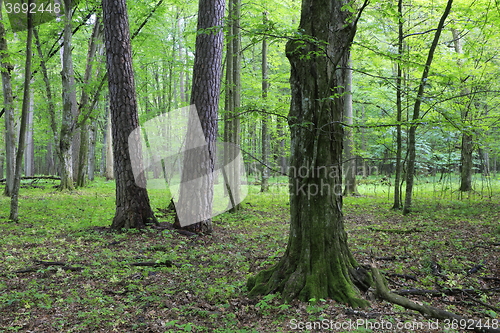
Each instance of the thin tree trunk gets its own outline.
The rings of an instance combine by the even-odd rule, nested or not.
[[[468,131],[464,129],[462,132],[461,157],[460,172],[460,186],[459,190],[462,192],[467,192],[472,190],[473,157],[474,146],[473,145],[473,135]],[[458,30],[452,29],[452,33],[455,51],[458,54],[463,54],[462,41]],[[468,119],[472,102],[461,104],[461,120],[464,125],[470,120]],[[470,91],[466,88],[463,88],[461,92],[464,95],[468,95]],[[457,64],[461,67],[463,63],[462,59],[459,59]]]
[[[408,143],[408,163],[406,177],[406,193],[403,214],[408,214],[411,210],[413,189],[415,172],[416,150],[416,135],[417,123],[420,119],[420,110],[426,84],[429,74],[435,51],[446,19],[451,10],[453,0],[448,0],[446,7],[441,18],[434,36],[434,39],[428,53],[426,63],[421,77],[417,94],[413,109],[412,124],[410,125]]]
[[[403,0],[398,0],[398,58],[396,64],[396,119],[397,123],[396,130],[396,160],[394,200],[392,209],[398,210],[402,208],[401,195],[402,164],[402,128],[401,124],[402,120],[402,88],[403,76],[402,67],[403,45],[403,30],[404,26],[403,13]]]
[[[224,166],[233,161],[237,163],[236,155],[238,153],[235,148],[240,145],[240,118],[238,114],[241,103],[241,77],[240,73],[241,67],[241,56],[240,52],[241,46],[241,39],[239,26],[241,11],[241,0],[229,0],[228,19],[230,25],[227,46],[226,65],[226,105],[224,137],[224,141],[234,145],[225,145],[224,158]],[[235,202],[240,202],[239,195],[240,191],[239,186],[239,173],[240,168],[238,166],[231,169],[227,176],[228,186],[233,194]],[[234,212],[238,210],[240,206],[239,204],[231,208],[230,212]]]
[[[290,40],[285,48],[291,65],[291,82],[292,98],[289,117],[291,135],[290,200],[291,223],[288,244],[285,253],[277,265],[249,279],[247,286],[251,295],[280,292],[286,301],[295,298],[306,301],[312,299],[330,298],[355,306],[365,306],[367,302],[361,299],[357,288],[354,284],[361,272],[348,247],[342,211],[342,155],[343,137],[342,122],[345,101],[344,90],[351,44],[355,34],[357,19],[343,8],[348,2],[333,0],[303,0],[300,28],[301,35],[307,36],[306,40]],[[308,170],[307,174],[300,172],[304,167]]]
[[[16,150],[16,135],[14,117],[13,92],[12,93],[11,73],[14,68],[12,64],[8,60],[8,50],[7,41],[5,37],[5,28],[2,22],[3,20],[1,10],[0,13],[0,57],[3,97],[3,101],[5,124],[5,149],[6,171],[6,183],[3,195],[11,197],[14,185],[15,164]],[[0,0],[0,9],[4,1]]]
[[[28,12],[27,25],[27,40],[26,53],[25,72],[23,92],[23,97],[20,128],[19,135],[19,142],[17,151],[13,187],[11,195],[10,212],[9,219],[16,222],[18,221],[18,200],[23,156],[25,147],[26,131],[30,100],[30,83],[32,74],[31,70],[32,62],[32,50],[33,28],[33,19],[32,14]],[[32,1],[33,0],[28,0],[28,8]]]
[[[101,36],[101,22],[100,17],[96,17],[94,24],[93,32],[89,40],[86,68],[83,80],[84,85],[82,89],[80,102],[78,107],[77,118],[80,114],[84,115],[83,119],[77,123],[77,127],[80,129],[80,134],[78,139],[79,143],[78,162],[76,166],[76,181],[77,187],[81,187],[85,186],[87,177],[88,149],[89,145],[88,140],[89,139],[88,132],[89,127],[86,123],[88,114],[91,112],[89,97],[86,85],[88,85],[92,77],[93,65],[94,60],[97,54],[97,43]],[[97,71],[96,77],[100,78],[99,71]]]
[[[270,120],[270,116],[263,112],[262,119],[262,140],[262,161],[264,165],[261,167],[263,168],[261,182],[261,192],[267,192],[269,189],[269,183],[270,171],[268,167],[269,163],[270,143],[270,137],[268,129],[268,124]],[[269,79],[267,59],[267,40],[264,36],[262,43],[262,59],[261,63],[262,77],[262,98],[265,104],[268,96],[269,84]],[[263,12],[263,17],[264,15],[263,22],[265,26],[267,23],[267,12]]]
[[[34,139],[33,134],[34,130],[33,126],[34,108],[33,90],[31,88],[30,93],[31,94],[30,99],[28,115],[26,133],[26,144],[24,168],[25,170],[25,176],[33,176],[35,171],[34,150]]]
[[[346,166],[346,171],[344,189],[343,196],[349,196],[358,195],[356,183],[356,161],[354,153],[354,133],[352,127],[348,127],[344,128],[345,137],[344,146],[345,155],[344,163]],[[345,99],[345,123],[348,125],[353,125],[353,114],[352,91],[352,73],[351,64],[349,60],[349,68],[346,72]]]
[[[224,0],[199,0],[198,19],[193,76],[191,98],[191,104],[197,108],[197,114],[207,144],[199,149],[191,149],[185,152],[184,158],[179,199],[176,205],[177,216],[174,226],[178,228],[184,227],[186,229],[197,232],[212,233],[211,213],[213,198],[214,170],[216,157],[217,124],[222,68],[222,59],[223,39],[222,24],[224,13]],[[188,125],[188,133],[193,132],[192,121],[199,121],[191,116]],[[190,181],[198,177],[199,181]]]
[[[97,123],[94,119],[89,127],[89,148],[88,169],[88,178],[90,181],[94,181],[95,177],[95,172],[96,150],[96,133]]]

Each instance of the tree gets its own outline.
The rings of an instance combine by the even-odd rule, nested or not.
[[[206,145],[198,149],[190,149],[185,152],[179,199],[176,205],[177,214],[174,226],[181,229],[180,216],[188,216],[192,221],[187,221],[185,229],[197,232],[205,232],[210,233],[212,229],[210,214],[213,201],[214,172],[216,156],[217,123],[222,67],[223,34],[222,23],[224,12],[224,0],[199,0],[197,35],[195,49],[195,60],[193,74],[191,97],[191,105],[195,106],[205,139]],[[195,182],[189,181],[200,176],[203,175],[199,181]],[[193,207],[199,208],[196,214],[191,214]],[[195,125],[190,122],[187,128],[191,128]]]
[[[406,177],[406,195],[403,210],[403,214],[408,214],[411,210],[413,186],[415,173],[416,151],[416,130],[418,125],[417,123],[420,119],[420,110],[422,102],[424,96],[424,92],[430,72],[430,68],[432,63],[435,51],[437,47],[442,30],[446,19],[451,10],[453,0],[448,0],[446,7],[442,15],[436,30],[433,41],[429,49],[426,62],[421,77],[413,109],[412,124],[410,125],[408,141],[408,161]]]
[[[27,14],[27,34],[26,49],[25,72],[23,90],[23,97],[21,115],[21,120],[19,132],[19,141],[16,156],[15,170],[13,180],[13,186],[11,194],[10,212],[9,219],[18,222],[18,197],[19,193],[22,163],[25,147],[26,131],[30,101],[30,86],[32,71],[31,72],[32,62],[32,51],[33,29],[33,16],[29,11]],[[32,1],[32,0],[28,0],[28,8]]]
[[[237,152],[234,146],[239,146],[241,141],[240,136],[240,118],[239,114],[241,105],[241,38],[240,27],[241,5],[241,0],[228,0],[228,20],[229,24],[228,31],[226,61],[226,88],[224,132],[224,141],[235,145],[225,145],[224,160],[224,166],[236,159]],[[230,190],[235,202],[239,202],[239,189],[238,174],[239,168],[235,167],[227,176],[227,186]],[[241,205],[237,204],[229,210],[233,212],[238,210]]]
[[[146,183],[145,175],[141,172],[135,180],[132,168],[132,162],[143,171],[141,154],[134,155],[136,159],[132,161],[129,149],[129,136],[138,125],[138,120],[131,47],[127,9],[125,0],[103,0],[103,17],[105,38],[109,96],[112,126],[114,168],[116,177],[116,210],[112,225],[112,229],[133,228],[142,228],[149,224],[157,222],[150,205],[149,198],[145,187]],[[139,136],[130,139],[131,145],[141,145]],[[141,152],[140,146],[131,147],[136,152]]]
[[[356,29],[356,24],[366,2],[355,17],[350,13],[352,3],[347,1],[329,0],[303,0],[299,31],[302,38],[291,39],[286,45],[286,53],[291,65],[291,82],[292,96],[289,117],[291,132],[290,203],[291,222],[289,238],[286,252],[277,265],[249,279],[247,285],[251,295],[281,292],[286,301],[295,298],[306,301],[312,298],[331,298],[355,306],[365,306],[367,301],[360,299],[355,283],[366,277],[359,268],[348,247],[342,212],[342,161],[343,131],[341,126],[345,100],[344,96],[350,48]]]
[[[72,28],[72,0],[64,0],[64,26],[62,56],[62,68],[61,72],[62,80],[62,88],[63,110],[60,134],[59,150],[61,166],[61,179],[60,190],[70,190],[74,188],[73,181],[73,161],[72,144],[74,125],[74,117],[77,111],[76,93],[72,55],[72,37],[73,33]]]
[[[402,65],[403,43],[403,26],[404,22],[403,17],[403,0],[398,0],[398,15],[397,19],[398,23],[398,43],[397,41],[398,49],[396,67],[396,119],[397,123],[396,130],[396,168],[395,181],[394,200],[392,209],[401,209],[401,190],[402,168],[402,129],[401,124],[403,111],[402,104],[402,88],[403,78]]]
[[[261,192],[267,192],[269,189],[269,183],[270,171],[268,166],[269,162],[270,146],[270,140],[271,142],[268,126],[269,128],[270,122],[270,116],[264,113],[262,116],[262,130],[261,134],[262,152],[262,163]],[[262,98],[265,104],[268,96],[269,86],[269,75],[267,53],[268,45],[266,36],[262,41],[262,60],[261,64],[262,80]],[[267,12],[263,12],[264,20],[264,26],[267,22]]]
[[[2,84],[5,125],[5,148],[6,170],[6,185],[4,191],[4,195],[11,196],[14,183],[15,161],[16,150],[15,141],[16,136],[15,134],[13,96],[11,78],[11,72],[14,68],[8,58],[8,49],[2,15],[0,10],[0,51]],[[0,8],[2,8],[3,1],[0,1]]]
[[[343,195],[345,196],[358,195],[356,183],[356,160],[354,152],[354,130],[350,127],[344,128],[345,134],[345,139],[344,143],[345,157],[344,162],[346,166],[346,171],[344,189]],[[352,90],[352,69],[350,68],[346,72],[345,99],[345,115],[347,125],[353,125],[353,113]]]

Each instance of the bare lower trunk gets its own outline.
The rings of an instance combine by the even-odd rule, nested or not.
[[[472,184],[473,162],[473,137],[463,132],[462,136],[461,159],[461,170],[460,172],[461,176],[460,191],[465,192],[472,190]]]

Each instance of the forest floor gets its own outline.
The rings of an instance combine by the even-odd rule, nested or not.
[[[38,183],[39,188],[22,188],[20,195],[20,223],[8,222],[9,198],[0,198],[1,261],[0,266],[0,332],[329,332],[462,332],[469,322],[446,322],[428,318],[399,306],[375,299],[370,291],[363,295],[372,302],[368,308],[354,309],[329,299],[284,304],[278,294],[249,299],[245,285],[248,277],[277,262],[285,250],[289,225],[289,210],[286,184],[272,186],[269,193],[258,193],[258,186],[252,186],[240,212],[215,217],[213,235],[186,237],[173,231],[150,229],[142,231],[113,232],[108,229],[114,212],[114,182],[97,181],[86,188],[64,193],[58,192],[51,182]],[[390,189],[374,179],[363,181],[360,187],[361,196],[344,198],[345,224],[352,252],[360,264],[375,263],[387,278],[390,290],[422,295],[406,295],[413,300],[481,321],[486,325],[498,329],[500,317],[500,189],[496,188],[488,195],[475,192],[466,197],[458,198],[458,193],[438,184],[422,185],[416,193],[414,212],[406,217],[391,209]],[[151,200],[161,222],[171,222],[172,217],[160,212],[169,203],[160,190],[150,191]]]

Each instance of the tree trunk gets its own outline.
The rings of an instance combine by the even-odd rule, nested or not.
[[[269,183],[270,171],[268,167],[269,163],[270,143],[270,137],[268,129],[268,125],[270,121],[270,115],[263,113],[262,116],[262,133],[261,131],[262,139],[262,158],[263,166],[261,182],[261,192],[267,192],[269,189]],[[267,99],[269,87],[269,79],[267,59],[267,40],[264,36],[262,43],[262,60],[261,64],[262,68],[262,98],[265,104]],[[268,24],[267,23],[267,14],[265,11],[264,16],[264,25]]]
[[[25,160],[24,164],[25,176],[33,176],[35,172],[34,149],[34,139],[33,134],[34,130],[33,126],[34,108],[33,90],[31,88],[30,93],[31,94],[30,99],[29,108],[27,121],[26,136]]]
[[[37,29],[34,29],[34,35],[35,43],[40,61],[40,66],[42,74],[45,87],[47,101],[47,105],[50,122],[50,126],[52,131],[53,141],[49,145],[51,151],[51,155],[50,159],[52,163],[49,169],[54,169],[56,168],[56,164],[54,162],[52,147],[55,147],[55,151],[56,159],[59,159],[61,156],[60,152],[58,127],[56,117],[55,105],[54,103],[51,84],[45,59],[38,34]],[[54,171],[53,175],[57,172],[54,170]]]
[[[461,179],[459,191],[463,192],[467,192],[472,190],[472,181],[473,159],[473,153],[474,149],[473,142],[473,136],[464,132],[462,133],[461,156],[460,181]]]
[[[5,37],[5,29],[1,12],[0,10],[0,57],[3,94],[3,100],[5,124],[5,149],[6,171],[6,183],[4,191],[5,196],[11,196],[14,184],[15,163],[16,149],[16,136],[14,116],[13,96],[11,78],[11,72],[14,68],[12,64],[8,61],[8,50],[7,41]],[[2,8],[2,0],[0,0],[0,8]]]
[[[356,183],[356,161],[354,153],[354,132],[351,126],[344,129],[345,135],[344,148],[345,152],[344,157],[345,155],[344,163],[346,167],[346,171],[344,189],[343,196],[349,196],[358,195]],[[352,71],[350,61],[349,62],[349,68],[346,72],[345,99],[345,124],[353,126],[353,115],[352,92]]]
[[[113,147],[112,124],[112,118],[111,113],[108,109],[108,112],[106,126],[105,147],[106,151],[105,158],[105,176],[106,180],[110,180],[115,179],[113,164],[114,166],[113,155]]]
[[[428,52],[426,63],[421,77],[413,111],[412,124],[410,125],[408,143],[408,163],[406,177],[406,192],[405,201],[403,209],[403,214],[408,214],[411,210],[413,188],[415,172],[416,150],[416,135],[417,123],[420,119],[420,109],[423,97],[425,86],[427,82],[434,54],[446,19],[451,10],[453,0],[448,0],[446,7],[436,30],[432,44]]]
[[[403,109],[402,108],[402,86],[403,78],[402,65],[403,43],[403,27],[404,23],[403,16],[403,0],[398,0],[398,57],[396,65],[396,119],[397,123],[396,130],[396,160],[395,181],[394,200],[392,209],[398,210],[402,208],[401,195],[402,164],[402,128],[401,126]]]
[[[199,0],[198,21],[196,42],[191,97],[191,104],[196,107],[199,120],[205,137],[206,145],[198,149],[190,149],[185,152],[184,157],[179,199],[176,205],[177,214],[174,226],[196,232],[212,233],[211,213],[213,198],[214,170],[216,156],[217,122],[221,80],[223,39],[222,24],[224,13],[224,0]],[[188,125],[188,133],[193,132],[192,121]],[[191,181],[193,176],[199,177],[199,181]]]
[[[315,298],[330,298],[355,306],[364,306],[368,303],[360,298],[358,290],[354,283],[357,264],[348,247],[342,211],[342,158],[343,132],[341,124],[344,112],[346,75],[351,44],[354,37],[357,19],[352,20],[351,14],[343,8],[348,2],[335,0],[303,0],[300,28],[301,35],[307,36],[306,40],[290,40],[285,48],[291,65],[291,79],[292,98],[289,117],[291,135],[290,200],[291,221],[289,239],[285,254],[277,265],[249,279],[247,286],[251,295],[280,292],[286,301],[295,298],[305,301]]]
[[[227,54],[226,59],[227,63],[226,74],[226,105],[224,137],[224,141],[234,145],[225,145],[224,158],[224,166],[233,161],[237,163],[236,157],[238,152],[235,148],[240,145],[240,118],[239,114],[241,105],[241,43],[240,26],[241,4],[241,0],[229,0],[228,19],[230,25],[227,46]],[[227,175],[228,186],[233,194],[235,202],[240,202],[239,195],[240,191],[239,186],[239,173],[240,168],[236,165]],[[230,212],[236,212],[240,207],[239,203],[231,208]]]
[[[33,28],[33,19],[32,14],[28,12],[27,16],[27,39],[26,54],[25,71],[23,91],[23,97],[19,135],[19,142],[16,157],[16,161],[13,186],[11,195],[10,212],[9,219],[16,222],[18,221],[18,196],[20,187],[20,183],[22,163],[25,146],[26,132],[27,121],[30,101],[30,83],[32,74],[31,70],[32,62],[32,50]],[[28,0],[28,7],[29,7],[33,0]]]
[[[473,157],[474,146],[473,145],[473,135],[465,129],[462,132],[461,156],[460,173],[460,186],[459,190],[462,192],[467,192],[472,190]],[[454,43],[455,52],[459,54],[463,54],[462,41],[458,29],[451,29]],[[461,119],[464,126],[470,121],[468,118],[470,112],[471,102],[466,103],[461,103]],[[470,92],[468,88],[463,88],[461,93],[467,96]],[[459,59],[457,65],[461,67],[463,63],[462,59]]]
[[[61,167],[61,179],[60,190],[71,190],[74,188],[73,181],[73,150],[74,118],[77,108],[76,95],[72,55],[72,0],[64,0],[64,8],[65,12],[64,19],[65,21],[63,39],[62,58],[62,68],[61,72],[62,80],[62,86],[63,112],[60,133],[60,141],[59,148]]]
[[[76,187],[85,187],[87,179],[88,160],[89,138],[88,131],[89,133],[89,127],[86,123],[79,127],[81,128],[80,140],[79,163],[76,170],[78,170],[77,175],[78,177],[76,181]]]
[[[88,169],[88,178],[90,181],[94,181],[95,177],[95,172],[96,150],[96,130],[97,124],[96,120],[93,120],[91,125],[89,127],[89,148]]]
[[[101,35],[101,24],[100,17],[96,17],[94,25],[93,32],[90,38],[89,43],[86,65],[80,102],[78,108],[77,117],[83,113],[83,116],[81,120],[77,122],[77,126],[80,130],[78,141],[79,142],[78,163],[76,166],[76,179],[77,187],[82,187],[86,185],[87,173],[89,138],[88,131],[89,127],[86,123],[88,116],[92,110],[89,95],[87,90],[87,86],[91,80],[93,67],[93,63],[97,53],[97,42]],[[97,72],[96,78],[100,78],[99,71]]]
[[[116,177],[116,210],[112,225],[112,229],[135,228],[142,228],[151,223],[158,223],[151,208],[146,188],[146,180],[143,173],[134,178],[132,163],[142,170],[142,156],[140,144],[140,137],[129,138],[134,129],[138,127],[137,105],[132,64],[132,56],[127,9],[125,0],[103,0],[104,26],[107,63],[108,83],[112,124],[113,149],[114,165]],[[130,150],[138,153],[132,161]],[[129,141],[131,146],[129,151]]]

